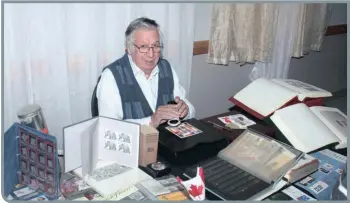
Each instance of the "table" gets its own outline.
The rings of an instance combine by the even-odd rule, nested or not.
[[[237,138],[244,130],[240,129],[236,129],[232,130],[224,128],[224,124],[217,118],[230,115],[242,114],[257,123],[255,125],[248,127],[251,129],[262,133],[278,140],[279,140],[280,136],[278,136],[279,130],[274,127],[274,126],[269,124],[266,120],[259,120],[245,112],[245,111],[236,107],[232,107],[229,112],[222,113],[217,115],[211,116],[200,120],[201,122],[214,128],[222,134],[226,136],[231,141]],[[187,179],[183,174],[187,166],[181,166],[171,165],[173,176],[178,176],[185,180]],[[208,200],[221,200],[211,193],[206,190],[206,196]],[[340,150],[331,150],[336,152],[345,156],[347,155],[347,149]],[[162,159],[160,154],[159,158],[163,161],[167,161],[164,159]]]
[[[223,113],[205,118],[200,120],[202,122],[215,128],[220,131],[232,141],[238,137],[244,130],[245,129],[237,129],[229,130],[221,129],[218,125],[224,127],[222,126],[224,126],[222,122],[217,118],[231,115],[242,114],[248,118],[254,121],[256,124],[249,127],[248,128],[262,133],[269,136],[273,138],[275,138],[275,130],[273,127],[269,126],[265,123],[264,122],[257,119],[251,117],[251,116],[241,112],[237,110],[231,110],[233,111]],[[217,125],[212,125],[214,124],[212,123],[217,124]]]

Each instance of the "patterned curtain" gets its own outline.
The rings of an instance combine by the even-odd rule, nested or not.
[[[228,65],[230,61],[238,63],[257,63],[250,78],[255,79],[261,77],[273,78],[276,77],[286,77],[288,72],[289,62],[291,57],[300,57],[311,51],[320,51],[330,16],[331,10],[330,5],[323,3],[314,4],[298,3],[234,3],[230,4],[214,4],[212,12],[211,29],[207,62],[217,64]]]

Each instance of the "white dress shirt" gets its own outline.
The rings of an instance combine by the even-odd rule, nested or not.
[[[105,69],[102,74],[100,81],[98,85],[96,95],[98,99],[98,105],[99,115],[107,117],[114,118],[121,120],[123,119],[123,110],[120,96],[118,87],[114,77],[112,73],[109,69]],[[130,55],[128,55],[129,61],[136,79],[147,101],[153,112],[155,112],[156,108],[158,92],[158,66],[155,67],[151,73],[149,78],[147,79],[143,71],[137,67],[137,66],[133,61]],[[174,98],[178,96],[186,103],[189,108],[188,114],[184,119],[189,119],[195,117],[195,110],[193,106],[186,98],[186,93],[183,87],[179,84],[179,80],[177,75],[173,68],[171,68],[172,70],[174,85],[174,93],[173,91]],[[151,116],[139,119],[125,119],[128,121],[137,123],[142,124],[149,125],[151,120]]]

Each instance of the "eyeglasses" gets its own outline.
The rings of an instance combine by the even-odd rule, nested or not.
[[[153,49],[153,52],[157,53],[161,52],[161,51],[163,47],[160,45],[156,45],[152,47],[145,46],[143,45],[139,47],[137,45],[133,44],[136,48],[138,48],[140,53],[148,53],[150,49]]]

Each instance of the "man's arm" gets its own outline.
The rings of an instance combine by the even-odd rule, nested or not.
[[[98,105],[99,115],[112,118],[123,120],[123,111],[120,94],[119,95],[119,90],[114,77],[112,73],[109,69],[107,69],[102,73],[100,81],[97,88],[97,92],[96,95],[98,99]],[[125,119],[125,121],[128,121],[136,123],[148,125],[149,124],[151,120],[151,116],[148,117],[140,119]]]
[[[188,113],[185,117],[184,119],[190,119],[195,117],[195,109],[194,107],[186,97],[186,92],[184,88],[183,88],[179,82],[179,79],[177,74],[173,68],[172,69],[174,84],[174,99],[177,96],[184,101],[187,105],[189,109]]]

